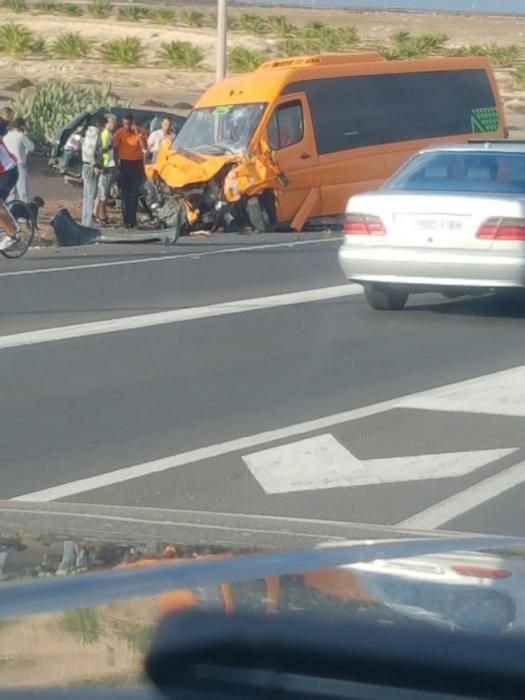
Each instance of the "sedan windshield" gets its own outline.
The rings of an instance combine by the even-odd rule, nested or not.
[[[173,145],[176,150],[182,150],[221,155],[227,153],[235,154],[243,151],[248,145],[255,129],[258,124],[266,106],[264,103],[251,103],[253,104],[227,105],[197,109],[192,112]]]
[[[416,156],[403,167],[384,185],[384,189],[402,191],[429,191],[498,193],[525,193],[525,153],[485,152],[470,150],[461,150],[423,153]]]

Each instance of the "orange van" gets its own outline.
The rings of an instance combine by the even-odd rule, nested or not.
[[[436,58],[387,62],[377,53],[363,54],[339,54],[282,59],[266,62],[254,72],[228,78],[213,85],[201,96],[170,150],[168,143],[161,147],[156,163],[147,167],[147,175],[155,185],[157,217],[165,225],[175,227],[177,235],[193,228],[219,229],[238,228],[247,225],[258,231],[284,226],[300,231],[308,219],[341,215],[350,194],[376,188],[412,154],[429,143],[464,142],[477,134],[490,139],[507,137],[502,101],[489,63],[485,58]]]

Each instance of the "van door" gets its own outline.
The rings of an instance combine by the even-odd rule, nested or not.
[[[318,161],[310,113],[305,95],[299,94],[283,97],[276,105],[267,125],[267,141],[275,156],[279,168],[286,177],[287,183],[283,189],[276,192],[276,205],[278,222],[290,222],[315,184],[315,171]],[[311,212],[315,216],[318,212]]]

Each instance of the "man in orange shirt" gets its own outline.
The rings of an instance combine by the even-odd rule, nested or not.
[[[113,143],[115,163],[119,173],[120,187],[121,191],[123,224],[127,228],[137,228],[137,212],[140,190],[144,177],[144,158],[147,151],[147,133],[135,124],[132,113],[123,116],[123,126],[115,132]]]

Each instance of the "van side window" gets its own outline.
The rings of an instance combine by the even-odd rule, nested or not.
[[[300,101],[293,101],[280,106],[275,110],[268,124],[268,141],[269,145],[272,150],[278,150],[295,144],[301,141],[303,137],[304,131],[302,107]]]
[[[487,72],[478,68],[472,69],[420,71],[370,75],[359,75],[308,80],[290,84],[286,88],[289,93],[303,91],[307,96],[319,155],[382,144],[432,138],[456,136],[460,134],[497,132],[499,125],[499,115]]]

